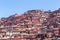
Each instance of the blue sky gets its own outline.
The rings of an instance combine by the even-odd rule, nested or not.
[[[0,0],[0,18],[3,17],[7,17],[16,13],[20,14],[20,15],[29,10],[39,9],[50,10],[55,10],[59,8],[60,8],[60,0]]]

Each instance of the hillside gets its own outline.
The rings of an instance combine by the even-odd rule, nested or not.
[[[37,18],[41,21],[40,19],[42,18],[43,20],[42,16],[48,17],[44,19],[48,20],[46,19],[49,17],[51,17],[52,20],[52,16],[58,14],[56,13],[60,13],[60,9],[57,10],[53,11],[47,11],[35,10],[30,10],[21,15],[17,14],[17,13],[6,18],[1,18],[0,21],[0,25],[8,26],[16,25],[20,23],[20,22],[24,20],[24,21],[27,20],[33,21],[33,20],[37,15]],[[7,25],[7,24],[8,24],[9,25]]]
[[[41,40],[45,38],[48,38],[46,39],[50,38],[51,40],[55,37],[60,38],[60,9],[53,11],[48,10],[50,11],[35,10],[29,10],[23,14],[21,15],[17,14],[17,13],[6,18],[1,18],[0,21],[0,39],[3,40],[1,39],[11,40],[9,39],[14,40],[19,40],[23,39],[24,40],[29,40],[27,39],[32,40],[30,39],[35,40]]]

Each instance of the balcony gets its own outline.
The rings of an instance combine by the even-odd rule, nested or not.
[[[20,32],[14,32],[11,34],[16,35],[20,34]]]
[[[3,29],[2,32],[6,32],[7,31]]]
[[[56,16],[59,18],[60,18],[60,16]]]
[[[5,27],[4,26],[0,26],[0,29],[5,29]]]

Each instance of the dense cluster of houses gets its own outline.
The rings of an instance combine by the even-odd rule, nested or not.
[[[8,17],[4,18],[4,17],[0,19],[0,39],[3,40],[3,39],[6,40],[60,40],[60,9],[53,11],[48,10],[50,11],[36,10],[30,10],[21,15],[17,14],[17,13],[14,15],[12,15]]]

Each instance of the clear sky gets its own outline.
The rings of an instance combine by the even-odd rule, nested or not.
[[[55,10],[59,8],[60,8],[60,0],[0,0],[0,18],[3,17],[7,17],[16,13],[21,14],[22,14],[28,10],[40,9],[49,10]]]

